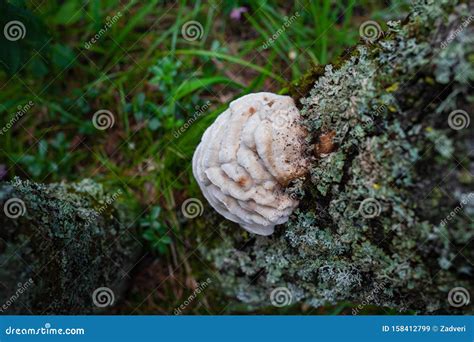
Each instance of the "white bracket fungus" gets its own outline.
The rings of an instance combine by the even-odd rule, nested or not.
[[[308,160],[303,157],[306,132],[300,123],[300,114],[291,97],[262,92],[244,96],[230,103],[229,108],[221,114],[205,132],[193,156],[193,173],[204,195],[214,209],[226,218],[238,224],[250,232],[262,235],[272,235],[275,225],[285,223],[298,203],[298,200],[285,193],[284,188],[290,181],[305,174],[308,168]]]

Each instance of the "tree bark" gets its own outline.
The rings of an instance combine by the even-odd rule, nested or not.
[[[332,65],[311,70],[307,77],[290,88],[294,98],[298,100],[308,133],[308,153],[314,156],[312,168],[307,178],[288,189],[301,196],[300,206],[286,225],[279,227],[271,237],[252,237],[227,221],[214,244],[202,248],[203,255],[213,262],[226,292],[253,307],[289,305],[297,302],[316,307],[346,301],[353,302],[353,313],[357,314],[367,305],[421,312],[467,313],[473,310],[472,302],[474,278],[474,183],[474,137],[472,130],[474,67],[473,1],[418,1],[405,22],[388,22],[388,30],[382,33],[374,22],[369,22],[373,30],[364,32],[360,44]]]
[[[101,186],[89,180],[85,180],[77,184],[37,184],[26,181],[15,180],[11,183],[0,185],[0,207],[2,211],[0,218],[0,313],[7,314],[84,314],[96,312],[117,302],[127,282],[128,274],[140,251],[140,245],[133,236],[134,232],[127,224],[126,211],[118,210],[120,197],[124,195],[120,189],[107,197]]]

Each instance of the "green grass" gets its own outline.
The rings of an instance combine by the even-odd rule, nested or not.
[[[91,177],[112,188],[121,187],[137,209],[136,224],[145,228],[144,235],[146,240],[159,240],[168,235],[161,225],[146,231],[156,213],[169,230],[180,233],[179,207],[184,198],[200,196],[190,169],[192,154],[204,130],[227,106],[231,100],[248,93],[262,91],[285,92],[288,83],[299,78],[313,65],[325,64],[359,40],[358,26],[365,20],[384,17],[387,12],[402,11],[401,2],[393,2],[391,9],[381,7],[380,2],[367,0],[274,2],[265,1],[189,2],[93,0],[81,1],[29,1],[30,12],[21,13],[36,25],[35,32],[27,25],[27,37],[15,44],[0,39],[0,48],[7,48],[12,58],[0,57],[5,70],[0,72],[0,123],[2,127],[16,115],[17,107],[31,101],[36,104],[13,127],[0,137],[0,161],[8,170],[5,180],[17,176],[39,182],[74,181]],[[97,130],[92,123],[92,114],[101,109],[112,111],[115,121],[114,126],[104,131]],[[180,29],[189,20],[197,21],[203,26],[202,37],[193,41],[184,39]],[[88,50],[85,45],[119,10],[122,15]],[[170,262],[169,241],[166,237],[163,244],[149,243],[150,252],[161,254]],[[176,138],[176,131],[198,111],[205,107],[203,114]],[[228,18],[232,7],[246,6],[248,10],[239,21]],[[16,17],[15,7],[0,14],[2,23]],[[264,44],[280,30],[277,39],[265,49]],[[185,247],[176,249],[178,259],[186,253]]]

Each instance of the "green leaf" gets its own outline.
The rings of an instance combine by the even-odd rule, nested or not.
[[[38,56],[34,56],[36,57],[32,57],[32,58],[28,65],[29,69],[33,75],[34,76],[38,78],[42,78],[48,74],[49,70],[47,66],[42,58]]]
[[[189,80],[187,80],[178,87],[174,93],[173,97],[175,101],[176,101],[193,92],[199,89],[207,89],[207,87],[213,84],[217,84],[222,83],[228,85],[233,85],[240,88],[244,88],[244,86],[226,77],[218,76],[211,77]]]
[[[204,56],[225,60],[229,62],[241,65],[249,68],[259,72],[268,76],[274,79],[283,84],[285,84],[286,80],[274,73],[267,69],[247,61],[240,58],[234,56],[216,52],[215,51],[199,50],[177,50],[174,52],[178,55]]]
[[[48,145],[46,141],[45,140],[41,140],[39,143],[38,150],[39,155],[43,158],[45,158],[47,154],[48,149]]]
[[[154,131],[161,127],[161,123],[159,119],[155,118],[153,118],[149,121],[148,125],[150,130]]]
[[[8,72],[12,74],[19,69],[22,60],[21,51],[20,45],[15,43],[0,43],[0,63],[3,68]]]
[[[167,235],[163,236],[160,240],[159,239],[160,243],[166,244],[170,244],[172,241],[171,237],[170,237]]]
[[[61,7],[54,17],[53,22],[60,25],[69,25],[73,24],[78,21],[82,17],[81,2],[75,1],[66,1]]]
[[[75,55],[72,49],[71,49],[67,46],[60,44],[54,44],[52,47],[52,54],[51,58],[53,63],[60,69],[62,70],[68,67],[72,66],[72,64],[75,58]]]
[[[0,67],[10,74],[12,74],[19,70],[34,50],[43,53],[48,51],[49,38],[46,28],[39,18],[34,15],[31,11],[22,6],[18,6],[4,1],[0,1],[0,28],[5,29],[6,25],[10,25],[11,30],[10,37],[4,34],[0,34]]]

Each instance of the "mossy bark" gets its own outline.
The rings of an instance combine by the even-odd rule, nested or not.
[[[354,302],[356,314],[365,304],[421,312],[472,312],[474,291],[474,163],[472,126],[474,74],[474,58],[473,1],[418,1],[406,22],[388,22],[388,30],[373,41],[364,41],[336,64],[311,73],[313,87],[308,91],[308,78],[290,88],[301,109],[308,132],[308,154],[315,155],[309,176],[288,189],[301,196],[300,206],[286,225],[278,227],[275,234],[269,237],[250,236],[231,223],[221,222],[214,244],[201,246],[201,253],[215,265],[226,293],[248,304],[249,308],[271,306],[271,292],[280,287],[286,288],[284,294],[291,299],[286,304],[299,302],[315,307],[346,301]],[[328,153],[321,154],[321,143]]]
[[[0,207],[2,211],[0,217],[0,314],[83,314],[99,312],[102,305],[117,303],[128,279],[128,273],[140,251],[140,245],[133,236],[134,232],[126,225],[127,219],[121,210],[117,210],[119,199],[123,194],[120,190],[107,197],[101,186],[89,180],[85,180],[77,184],[37,184],[26,181],[16,180],[12,182],[0,185]],[[109,287],[108,294],[96,292],[95,302],[93,296],[95,289]]]

